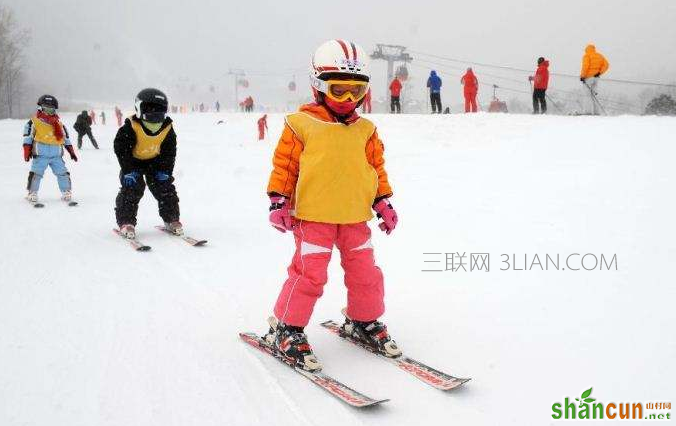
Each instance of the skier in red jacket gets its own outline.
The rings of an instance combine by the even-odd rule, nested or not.
[[[548,67],[550,62],[544,59],[546,58],[540,57],[537,61],[538,66],[534,76],[530,76],[529,80],[533,82],[533,114],[545,114],[547,110],[546,99],[546,91],[548,87],[549,75]]]
[[[265,133],[268,128],[267,123],[267,114],[264,114],[257,122],[259,135],[258,138],[259,141],[265,139]]]
[[[396,109],[396,113],[401,113],[400,95],[402,89],[402,85],[398,77],[395,77],[391,83],[389,87],[391,94],[391,113],[395,113],[395,107]]]
[[[473,72],[472,68],[467,68],[467,72],[466,72],[461,79],[461,83],[464,87],[465,109],[465,113],[473,112],[473,113],[477,112],[477,105],[476,98],[478,90],[478,80]]]
[[[121,127],[123,122],[123,114],[121,110],[116,105],[115,109],[115,113],[118,125],[118,127]]]

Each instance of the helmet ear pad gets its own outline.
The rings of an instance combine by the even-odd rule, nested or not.
[[[319,104],[323,104],[324,102],[324,95],[323,93],[318,91],[316,88],[312,87],[312,91],[315,102]]]

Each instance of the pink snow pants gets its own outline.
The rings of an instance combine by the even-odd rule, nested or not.
[[[278,297],[274,311],[276,318],[285,324],[304,327],[308,324],[316,301],[323,294],[323,287],[327,280],[327,269],[334,245],[338,246],[341,256],[341,265],[344,270],[344,282],[347,289],[347,315],[354,320],[363,321],[374,321],[384,313],[384,289],[382,272],[375,264],[370,230],[366,222],[354,224],[341,225],[304,221],[298,221],[294,231],[296,250],[291,264],[288,268],[288,276]]]

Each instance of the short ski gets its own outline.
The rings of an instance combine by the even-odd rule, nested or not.
[[[137,251],[147,251],[151,250],[151,247],[140,242],[137,238],[131,239],[128,238],[124,236],[120,233],[119,229],[113,229],[113,232],[125,240],[128,241],[132,248],[133,248]]]
[[[156,226],[156,230],[157,229],[166,233],[172,236],[175,236],[180,238],[187,243],[192,246],[202,246],[206,244],[208,240],[199,240],[186,235],[177,235],[173,233],[165,227],[163,226]]]
[[[35,208],[42,208],[46,205],[40,202],[28,202]],[[79,205],[78,204],[78,202],[74,201],[71,201],[67,202],[67,205],[71,207]]]
[[[333,321],[329,320],[320,324],[331,332],[355,345],[359,346],[366,350],[395,365],[405,371],[411,374],[420,380],[433,387],[445,391],[453,389],[462,385],[470,380],[470,378],[459,378],[439,371],[403,354],[396,358],[389,358],[363,343],[343,333],[339,325]]]
[[[264,353],[270,355],[276,359],[292,368],[297,372],[342,401],[354,407],[360,408],[372,406],[388,401],[388,399],[383,399],[377,400],[369,397],[349,387],[327,375],[321,372],[310,372],[295,366],[288,360],[265,341],[264,339],[253,333],[240,333],[239,336],[243,341]]]
[[[26,196],[26,200],[32,207],[37,208],[42,208],[46,206],[42,203],[36,200],[37,201],[33,201],[29,200]]]

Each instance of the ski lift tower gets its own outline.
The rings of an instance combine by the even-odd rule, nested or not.
[[[387,61],[387,67],[386,94],[388,93],[390,83],[394,77],[394,68],[395,62],[402,62],[405,64],[412,61],[413,58],[407,53],[405,51],[406,47],[397,45],[377,44],[376,48],[370,56],[373,60],[383,60]]]
[[[226,75],[232,75],[234,78],[234,91],[235,97],[234,110],[236,113],[239,109],[239,99],[238,90],[240,83],[241,78],[245,76],[244,70],[240,69],[232,69],[231,67]]]

